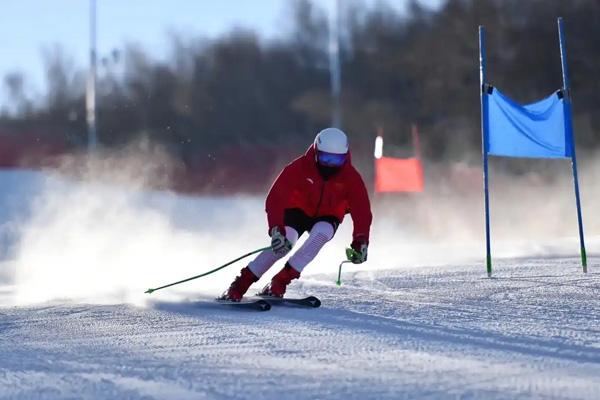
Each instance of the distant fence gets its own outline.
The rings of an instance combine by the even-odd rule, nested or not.
[[[231,146],[217,151],[201,152],[179,159],[173,154],[177,168],[170,170],[168,186],[164,187],[165,181],[157,183],[157,188],[168,189],[183,193],[194,194],[217,194],[262,193],[266,191],[279,171],[294,158],[304,152],[304,148],[245,146],[247,147]],[[8,133],[0,131],[0,168],[8,169],[19,168],[36,169],[60,166],[61,156],[79,154],[83,149],[71,145],[58,134]],[[63,171],[76,177],[79,171]],[[77,169],[77,162],[70,164],[72,168]],[[142,175],[148,171],[139,171]]]
[[[62,136],[58,135],[43,134],[32,132],[21,132],[18,134],[0,132],[0,168],[37,168],[50,165],[52,159],[63,154],[67,151],[67,142]]]

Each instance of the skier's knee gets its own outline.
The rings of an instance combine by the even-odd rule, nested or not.
[[[289,262],[294,268],[300,271],[309,263],[313,260],[327,242],[333,237],[334,231],[333,226],[326,222],[318,222],[311,230],[309,237],[290,259]]]
[[[313,236],[318,237],[326,242],[332,239],[334,235],[335,231],[333,226],[331,223],[324,221],[320,221],[315,224],[311,230],[310,235]]]
[[[298,239],[299,235],[297,231],[293,228],[288,226],[285,226],[285,231],[286,239],[292,244],[292,248],[295,245]]]

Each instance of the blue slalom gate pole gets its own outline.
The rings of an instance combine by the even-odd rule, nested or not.
[[[492,277],[492,267],[490,235],[489,199],[488,172],[488,116],[487,97],[485,91],[487,90],[486,85],[487,80],[486,75],[486,59],[485,36],[485,30],[483,26],[479,26],[479,50],[480,72],[480,91],[481,107],[482,129],[482,153],[483,167],[484,189],[485,219],[486,249],[486,264],[488,277]]]
[[[571,100],[566,55],[566,48],[563,19],[558,17],[557,24],[558,22],[559,39],[561,59],[563,82],[564,101],[565,107],[565,128],[568,133],[568,138],[571,149],[572,168],[577,212],[580,246],[580,250],[583,272],[587,274],[587,260],[584,237],[579,186],[578,179],[576,154],[573,130],[572,125]]]

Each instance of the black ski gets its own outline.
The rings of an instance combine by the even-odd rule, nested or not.
[[[273,296],[260,295],[258,296],[274,305],[292,305],[304,307],[310,307],[315,308],[320,307],[321,301],[317,297],[313,296],[309,296],[305,298],[294,298],[284,297],[282,298]]]
[[[228,300],[220,299],[215,300],[220,304],[231,306],[236,308],[251,309],[259,311],[267,311],[271,309],[271,304],[263,299],[255,300],[243,300],[239,302],[236,302]]]

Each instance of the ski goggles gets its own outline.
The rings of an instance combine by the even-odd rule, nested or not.
[[[334,167],[340,167],[346,162],[347,158],[347,154],[340,154],[324,152],[319,150],[317,153],[317,159],[318,163],[325,166]]]

